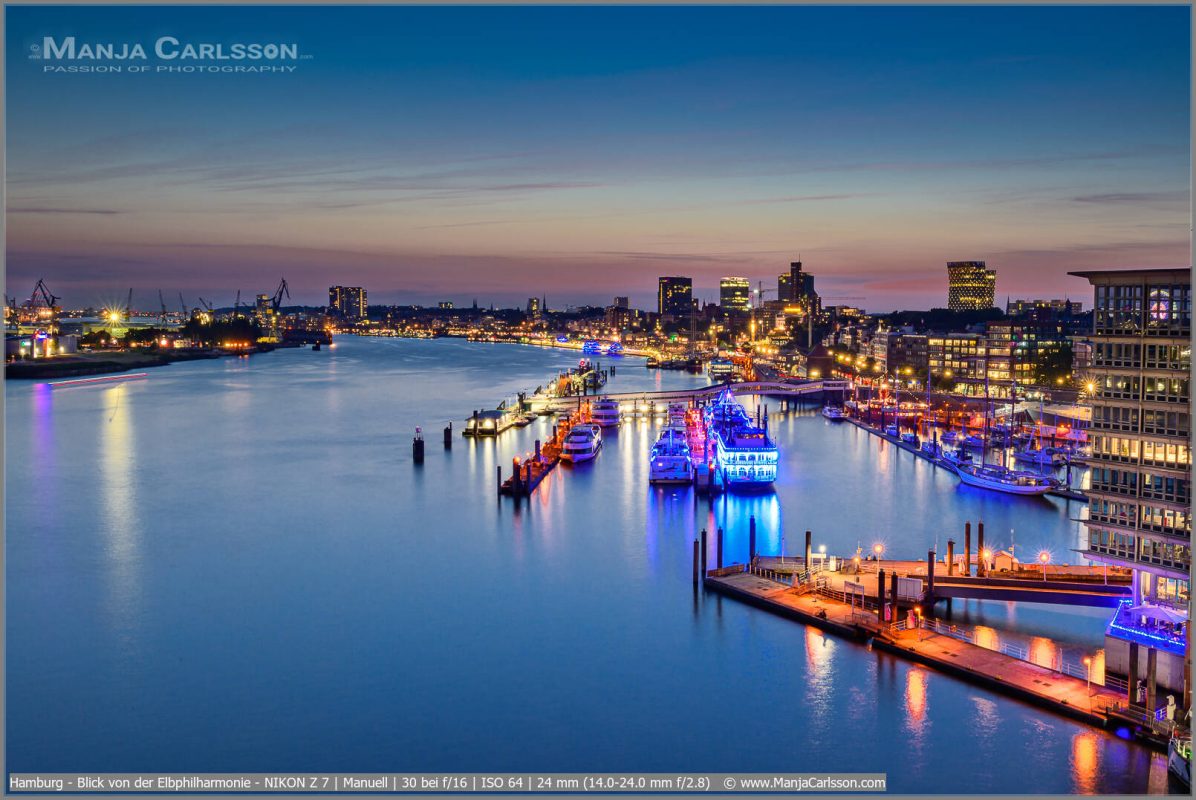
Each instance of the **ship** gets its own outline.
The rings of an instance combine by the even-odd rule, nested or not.
[[[651,451],[649,467],[649,482],[653,484],[686,484],[691,482],[693,474],[690,451],[685,433],[677,431],[673,426],[664,429]]]
[[[577,425],[572,428],[562,444],[560,456],[562,460],[574,463],[578,463],[591,460],[595,458],[602,446],[601,428],[595,424],[583,423]]]
[[[603,398],[593,402],[591,406],[591,418],[593,422],[604,428],[617,426],[620,421],[620,407],[618,401],[607,398]]]
[[[765,428],[755,425],[741,404],[736,401],[730,389],[725,389],[707,409],[706,418],[710,438],[714,442],[716,464],[726,486],[731,488],[754,489],[770,488],[776,479],[779,455],[777,446],[769,437]]]
[[[829,406],[824,406],[821,412],[823,416],[829,420],[835,421],[844,419],[847,415],[843,407],[827,405]]]
[[[1021,495],[1042,495],[1054,488],[1054,481],[1037,473],[1014,471],[998,465],[986,464],[962,464],[956,465],[956,471],[963,483],[967,485],[1005,493]]]

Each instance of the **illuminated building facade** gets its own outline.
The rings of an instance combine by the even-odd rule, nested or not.
[[[1190,342],[1190,271],[1157,269],[1080,272],[1072,274],[1089,279],[1095,290],[1090,393],[1092,457],[1085,556],[1095,561],[1133,569],[1133,594],[1117,611],[1106,634],[1107,667],[1131,676],[1131,699],[1138,678],[1147,683],[1149,709],[1158,705],[1155,684],[1184,693],[1183,706],[1190,705],[1187,628],[1191,562]]]
[[[692,287],[692,279],[687,277],[659,277],[658,282],[658,313],[662,315],[681,316],[688,316],[693,308]]]
[[[367,291],[361,287],[332,286],[329,290],[329,308],[331,312],[347,320],[363,320],[367,318]]]
[[[750,283],[746,278],[738,277],[725,277],[720,280],[720,307],[726,311],[747,311],[750,307]]]
[[[994,307],[996,271],[987,268],[984,261],[947,262],[948,280],[948,308],[953,311],[985,310]]]

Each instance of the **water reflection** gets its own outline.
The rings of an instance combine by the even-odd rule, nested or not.
[[[99,424],[99,467],[101,524],[100,529],[105,540],[105,560],[107,568],[107,607],[113,626],[123,631],[139,622],[141,517],[134,479],[136,455],[131,407],[127,398],[130,388],[126,383],[105,390],[103,397],[106,416]],[[159,480],[168,480],[167,476],[159,476]]]

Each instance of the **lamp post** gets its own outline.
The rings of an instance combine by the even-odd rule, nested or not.
[[[989,562],[993,552],[988,548],[984,548],[979,554],[984,568],[985,577],[987,577],[991,567]]]
[[[1044,582],[1047,582],[1047,576],[1046,567],[1050,560],[1050,555],[1048,551],[1044,550],[1039,553],[1038,559],[1042,565]]]
[[[873,551],[876,557],[878,570],[879,569],[883,554],[885,548],[883,544],[878,542],[873,547]]]

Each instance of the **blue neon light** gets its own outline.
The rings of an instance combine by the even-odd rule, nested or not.
[[[1107,629],[1107,633],[1121,639],[1151,646],[1179,655],[1183,655],[1185,651],[1184,641],[1173,638],[1152,633],[1135,626],[1127,626],[1119,623],[1118,619],[1123,611],[1131,604],[1130,600],[1122,599]]]

